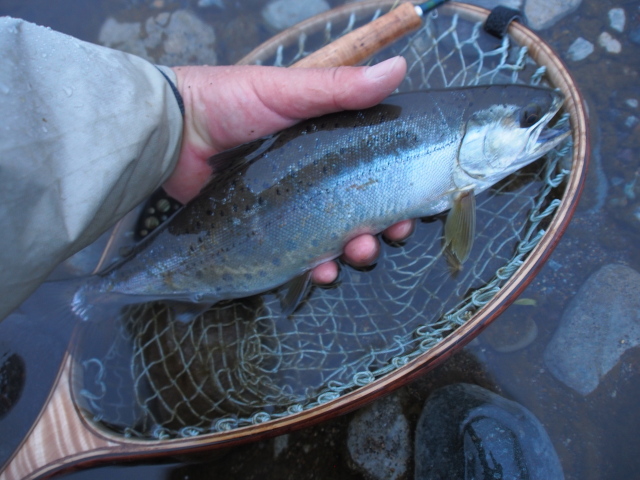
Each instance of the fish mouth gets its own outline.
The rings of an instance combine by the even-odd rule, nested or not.
[[[558,92],[557,92],[550,109],[535,125],[531,127],[532,130],[526,150],[529,155],[539,157],[544,155],[557,146],[569,136],[571,132],[569,122],[565,122],[560,126],[549,127],[549,124],[556,115],[564,103],[564,97]]]

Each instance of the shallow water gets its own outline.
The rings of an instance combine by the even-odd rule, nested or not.
[[[461,353],[398,392],[406,419],[414,426],[426,397],[439,386],[461,381],[482,385],[524,405],[545,425],[568,479],[633,478],[640,469],[640,459],[636,452],[640,416],[637,411],[637,399],[640,392],[640,348],[628,349],[591,394],[581,395],[552,376],[544,361],[544,353],[568,305],[590,274],[608,263],[624,263],[640,271],[640,257],[637,246],[640,239],[640,182],[634,183],[640,172],[640,107],[640,55],[640,12],[636,2],[584,0],[575,11],[538,33],[563,56],[587,100],[591,116],[593,157],[589,176],[578,211],[556,250],[521,298],[535,300],[534,305],[513,305]],[[67,478],[164,478],[209,478],[214,471],[217,478],[365,478],[346,449],[347,428],[354,413],[283,437],[212,454],[207,462],[181,463],[160,466],[106,467],[67,475]],[[53,3],[38,0],[0,1],[0,13],[21,17],[96,43],[100,29],[109,15],[121,22],[142,21],[161,12],[189,6],[203,22],[214,27],[216,33],[215,50],[218,64],[233,63],[275,32],[259,16],[265,0],[252,0],[244,3],[221,0],[225,7],[197,7],[195,0],[177,2],[141,0],[99,1],[64,0]],[[21,352],[27,376],[38,376],[40,386],[46,386],[57,368],[56,355],[61,356],[71,325],[27,335],[25,325],[0,325],[2,349]],[[24,390],[21,402],[22,416],[10,415],[0,420],[0,456],[8,455],[14,442],[8,439],[29,427],[26,419],[33,415],[47,390]],[[569,60],[566,53],[578,36],[594,44],[594,52],[581,61]],[[622,33],[611,27],[608,12],[616,6],[626,10],[626,22]],[[608,52],[598,41],[601,32],[607,32],[621,44],[621,53]],[[45,347],[51,361],[41,364]]]

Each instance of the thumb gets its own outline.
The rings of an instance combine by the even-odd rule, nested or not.
[[[289,70],[289,75],[293,75],[293,82],[286,90],[282,89],[282,82],[272,76],[272,84],[265,82],[261,87],[281,94],[279,101],[275,101],[276,96],[264,96],[265,105],[283,117],[295,121],[337,111],[367,108],[379,103],[396,89],[406,74],[406,60],[402,57],[394,57],[375,65],[368,67],[346,67],[299,69]],[[280,75],[286,72],[279,71]]]
[[[204,133],[202,140],[211,150],[205,153],[211,154],[270,134],[292,125],[300,120],[342,110],[367,108],[380,102],[397,88],[406,73],[406,60],[402,57],[394,57],[371,67],[348,67],[297,69],[293,68],[246,66],[208,67],[191,67],[190,74],[191,81],[178,81],[179,88],[185,85],[185,106],[189,113],[189,104],[197,105],[192,119],[205,128],[195,130]]]

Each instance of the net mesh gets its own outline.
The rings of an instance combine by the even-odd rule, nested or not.
[[[414,234],[404,244],[384,244],[376,267],[360,271],[343,265],[339,282],[331,288],[314,288],[309,298],[291,319],[280,316],[276,297],[271,294],[220,304],[188,324],[174,321],[171,311],[161,301],[129,307],[111,325],[87,329],[77,354],[82,375],[77,392],[88,417],[126,436],[154,439],[184,437],[232,429],[281,417],[319,405],[380,378],[427,351],[474,315],[518,268],[545,232],[545,227],[560,202],[571,149],[570,142],[477,197],[477,230],[473,249],[462,270],[452,276],[441,251],[442,218],[421,219]],[[373,62],[401,53],[408,61],[409,71],[399,91],[495,83],[545,83],[545,70],[527,57],[527,50],[507,37],[499,41],[485,33],[481,27],[456,16],[429,14],[420,30],[377,55]],[[274,55],[260,63],[287,66],[311,51],[383,13],[380,9],[372,15],[359,16],[354,13],[312,34],[303,34],[291,45],[279,45]]]

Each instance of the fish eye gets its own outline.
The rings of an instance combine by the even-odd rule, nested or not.
[[[534,125],[541,119],[542,115],[542,110],[539,104],[532,103],[521,109],[520,114],[520,128],[528,128]]]

